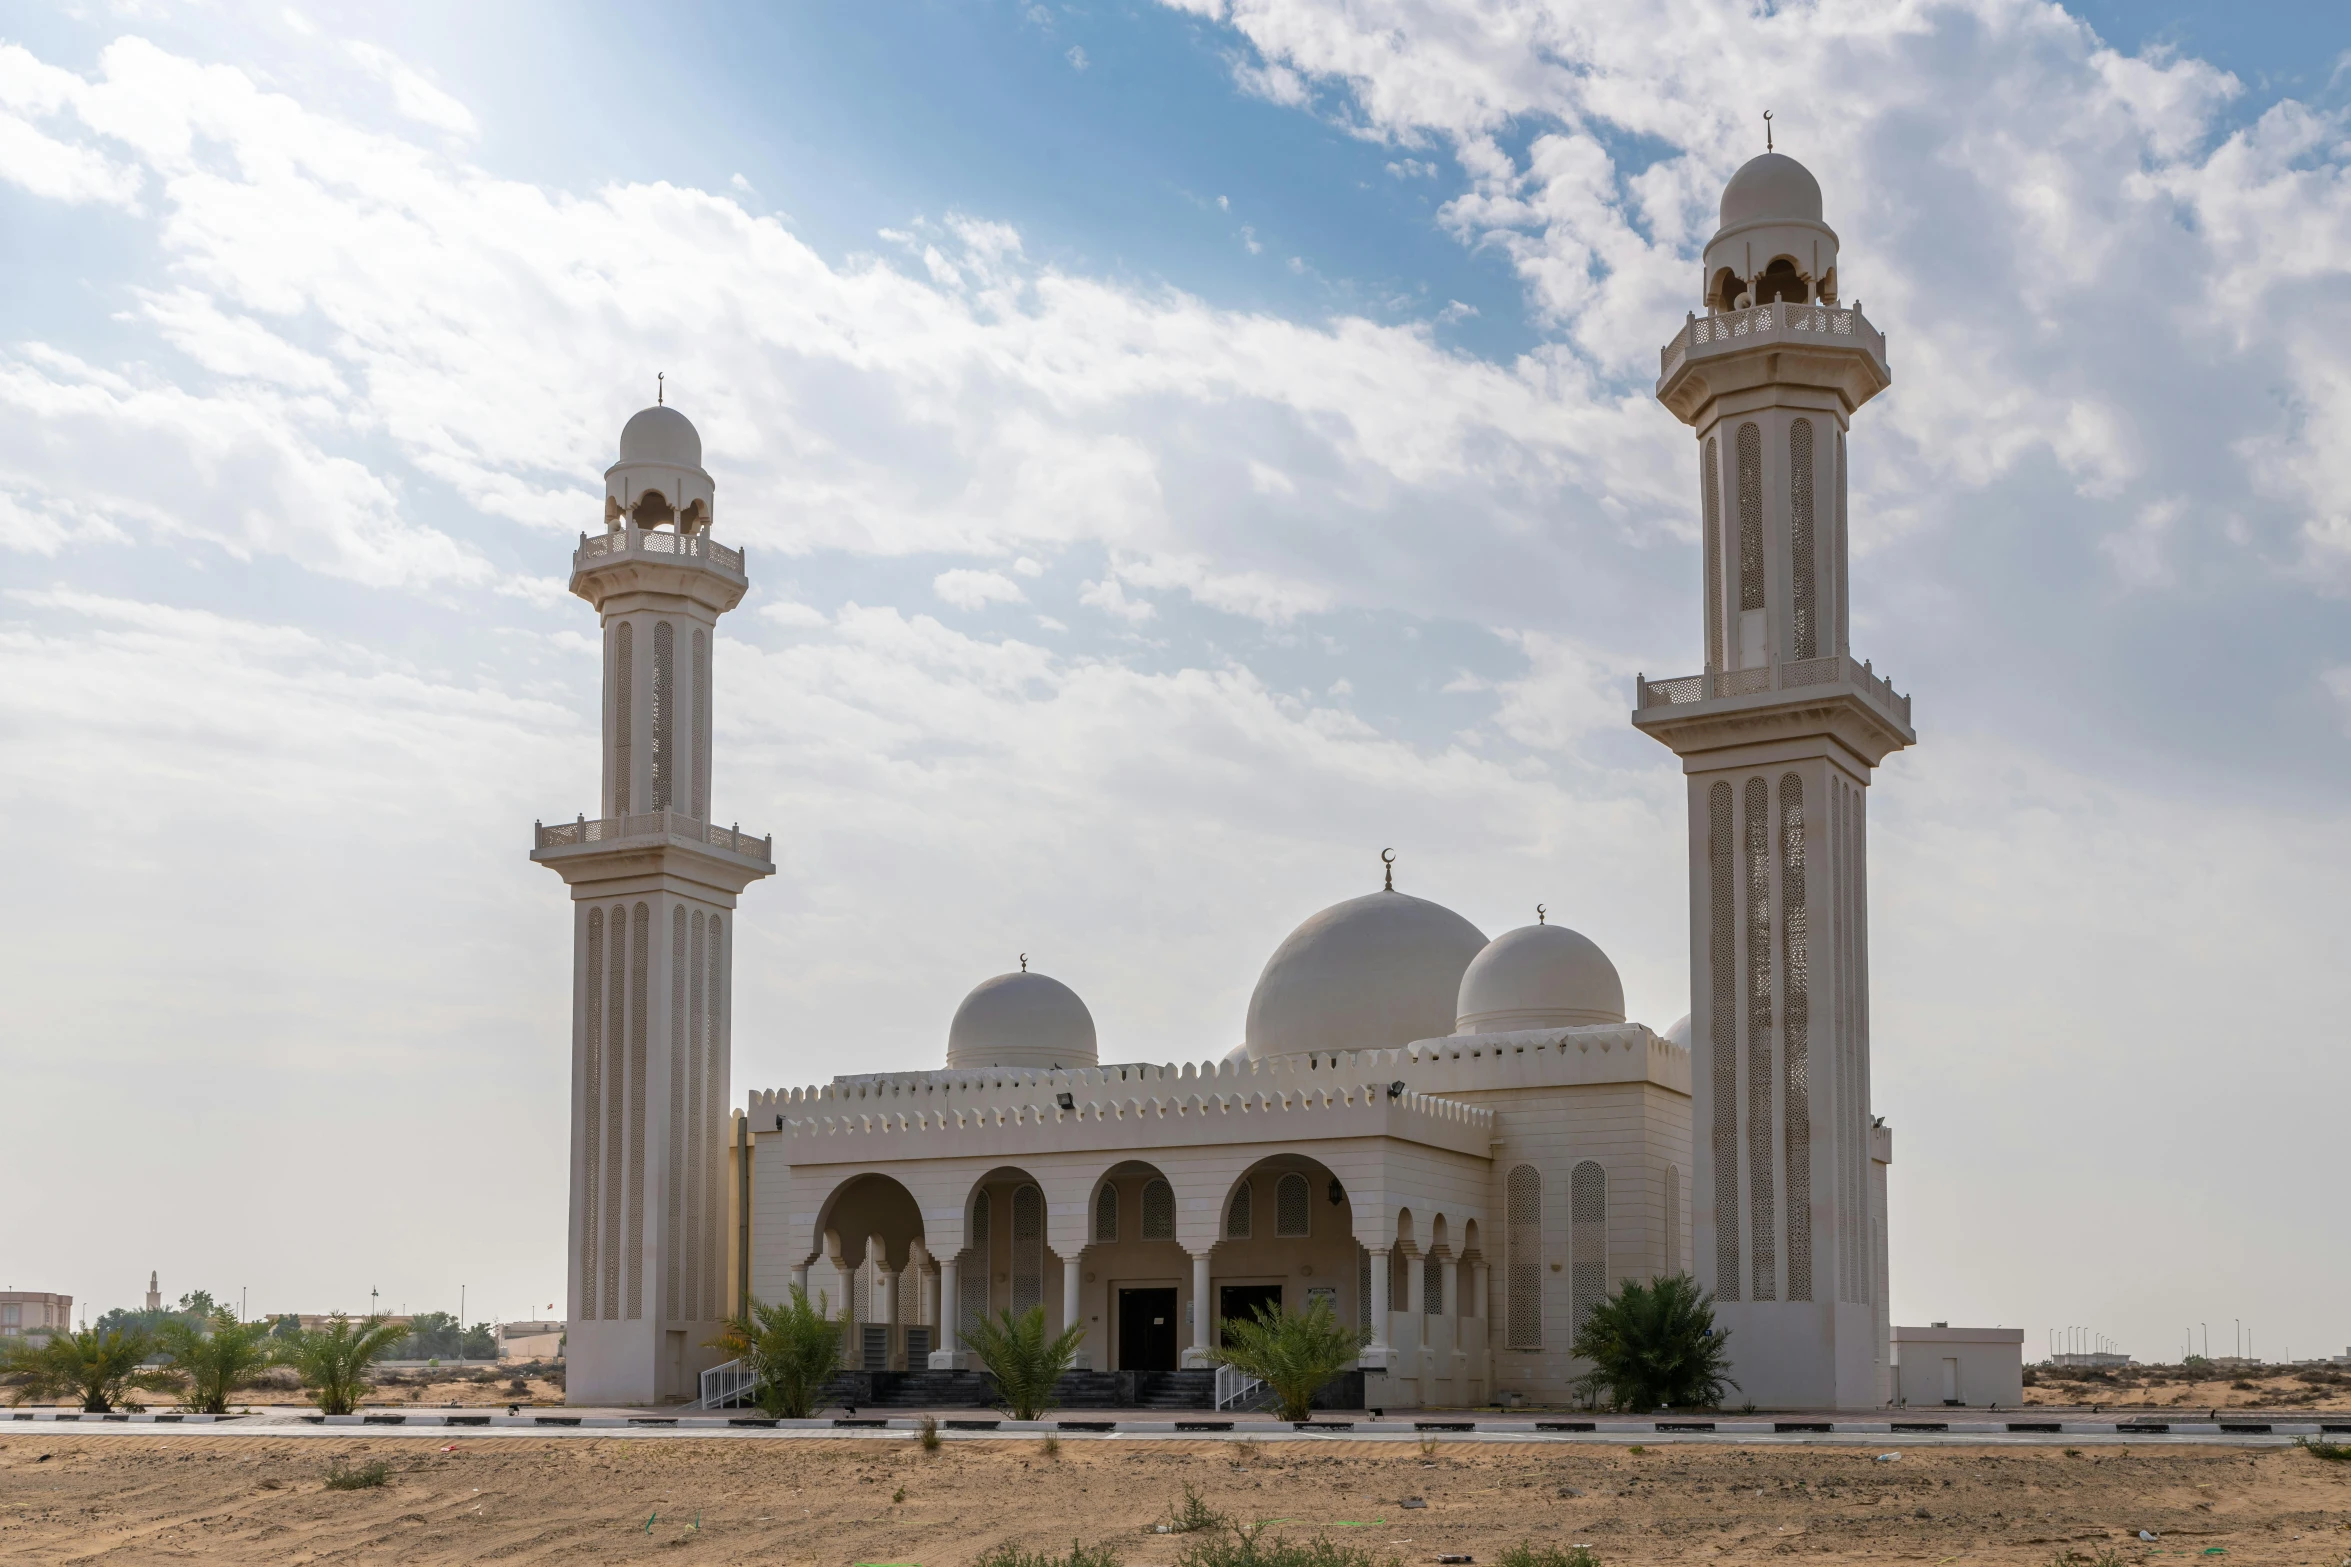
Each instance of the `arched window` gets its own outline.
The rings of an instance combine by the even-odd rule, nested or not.
[[[693,634],[692,655],[693,707],[692,711],[693,745],[692,815],[705,821],[709,816],[711,749],[711,653],[708,633],[698,627]]]
[[[1579,1331],[1593,1309],[1606,1298],[1608,1288],[1606,1174],[1596,1161],[1586,1160],[1577,1164],[1571,1173],[1570,1191],[1571,1225],[1571,1306],[1573,1327]]]
[[[632,623],[624,620],[615,630],[613,638],[613,723],[612,736],[613,758],[613,814],[620,818],[629,814],[631,802],[630,784],[634,663]]]
[[[1033,1185],[1023,1185],[1015,1191],[1012,1208],[1011,1308],[1016,1316],[1043,1304],[1044,1208],[1041,1192]]]
[[[1665,1256],[1664,1272],[1670,1274],[1683,1272],[1681,1240],[1681,1173],[1678,1166],[1669,1166],[1666,1172]]]
[[[644,1198],[647,1121],[649,970],[652,930],[649,906],[641,901],[634,905],[630,962],[630,1032],[628,1074],[627,1212],[624,1244],[627,1256],[626,1317],[634,1321],[643,1317]]]
[[[965,1334],[988,1316],[993,1255],[991,1243],[991,1197],[983,1188],[972,1200],[968,1261],[959,1274],[958,1291],[961,1297],[960,1308]]]
[[[683,1217],[686,1097],[680,1086],[686,1082],[686,1058],[690,1047],[688,996],[689,977],[694,972],[688,950],[688,912],[682,904],[673,905],[670,966],[672,979],[669,1063],[669,1110],[666,1167],[667,1215],[669,1242],[664,1248],[664,1315],[671,1320],[683,1320],[680,1243],[685,1229]]]
[[[656,623],[654,634],[651,728],[651,801],[649,809],[657,812],[671,809],[676,761],[674,742],[674,628],[667,620]]]
[[[1247,1240],[1252,1236],[1252,1187],[1245,1178],[1236,1188],[1229,1203],[1224,1237],[1229,1240]]]
[[[1758,667],[1768,661],[1769,651],[1763,644],[1761,613],[1766,603],[1761,474],[1761,438],[1758,424],[1742,423],[1736,434],[1739,576],[1739,625],[1734,659],[1740,668]],[[1752,622],[1746,618],[1751,612],[1756,617]]]
[[[623,1194],[628,1027],[627,906],[617,905],[610,910],[608,929],[609,946],[606,1067],[604,1096],[605,1182],[603,1206],[601,1303],[605,1320],[619,1319]]]
[[[1507,1347],[1531,1351],[1542,1347],[1542,1226],[1540,1176],[1532,1165],[1522,1164],[1511,1169],[1506,1182],[1507,1308]]]
[[[1717,672],[1723,668],[1723,542],[1721,532],[1721,500],[1719,484],[1718,439],[1710,437],[1702,448],[1702,490],[1705,645],[1706,669]]]
[[[1175,1239],[1175,1207],[1172,1187],[1163,1179],[1152,1179],[1143,1188],[1141,1204],[1141,1238],[1147,1241],[1154,1240],[1171,1241]]]
[[[1306,1238],[1310,1232],[1310,1186],[1304,1174],[1293,1172],[1282,1176],[1277,1185],[1276,1234],[1278,1238]]]
[[[1444,1260],[1433,1256],[1424,1260],[1422,1282],[1423,1314],[1430,1316],[1440,1315],[1442,1306]]]
[[[1755,303],[1761,305],[1783,300],[1802,304],[1808,300],[1808,286],[1791,257],[1782,256],[1772,259],[1755,282]]]
[[[1771,912],[1773,857],[1769,786],[1763,777],[1751,777],[1745,782],[1743,804],[1746,869],[1745,885],[1747,1058],[1747,1167],[1749,1194],[1751,1298],[1760,1302],[1777,1299],[1777,1244],[1773,1133],[1775,1085],[1773,1037],[1774,1009],[1773,922]]]
[[[1116,1242],[1118,1238],[1118,1195],[1116,1187],[1106,1182],[1099,1191],[1096,1201],[1093,1240],[1099,1244]]]
[[[1785,1075],[1784,1175],[1788,1218],[1788,1300],[1809,1302],[1813,1296],[1810,1222],[1808,923],[1803,786],[1800,775],[1789,771],[1779,780],[1783,1028]]]
[[[1739,1223],[1736,1071],[1737,1027],[1737,976],[1733,791],[1728,782],[1716,782],[1709,790],[1708,858],[1709,862],[1708,952],[1709,956],[1709,1083],[1711,1111],[1708,1133],[1711,1158],[1716,1287],[1718,1300],[1735,1301],[1741,1298]]]
[[[598,1243],[601,1160],[601,1111],[603,1066],[604,910],[594,907],[587,915],[586,988],[582,1053],[582,1083],[583,1153],[580,1252],[581,1257],[579,1314],[584,1320],[598,1317]]]
[[[1811,420],[1798,417],[1790,427],[1790,479],[1792,580],[1791,593],[1791,624],[1794,659],[1810,659],[1819,655],[1816,575],[1814,472],[1814,427]]]

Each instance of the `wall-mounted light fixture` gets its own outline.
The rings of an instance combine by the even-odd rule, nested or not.
[[[1056,1101],[1060,1109],[1064,1111],[1074,1111],[1074,1094],[1069,1091],[1062,1091],[1056,1094]]]

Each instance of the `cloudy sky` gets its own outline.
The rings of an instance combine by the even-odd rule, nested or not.
[[[2271,1355],[2351,1345],[2351,1257],[2340,1212],[2351,928],[2351,30],[2335,8],[1934,3],[1198,0],[700,8],[20,5],[0,46],[0,954],[11,1203],[0,1223],[0,1287],[64,1289],[101,1310],[162,1279],[280,1310],[385,1305],[518,1317],[560,1300],[569,924],[559,883],[526,861],[530,822],[593,807],[595,623],[562,582],[620,425],[660,374],[704,434],[722,538],[749,548],[753,589],[719,647],[716,815],[776,836],[778,875],[746,896],[737,960],[736,1089],[937,1062],[956,999],[1023,951],[1089,1000],[1110,1059],[1197,1060],[1230,1048],[1264,955],[1312,909],[1376,886],[1378,849],[1397,846],[1400,884],[1498,933],[1545,903],[1617,959],[1635,1016],[1661,1029],[1688,1008],[1681,783],[1670,756],[1626,725],[1632,678],[1698,666],[1695,466],[1687,432],[1649,398],[1656,350],[1690,307],[1720,185],[1774,125],[1823,183],[1846,287],[1889,332],[1896,386],[1858,418],[1853,452],[1854,646],[1914,697],[1921,745],[1881,770],[1872,802],[1877,1107],[1893,1121],[1896,1320],[2099,1326],[2137,1355],[2176,1357],[2193,1322]]]

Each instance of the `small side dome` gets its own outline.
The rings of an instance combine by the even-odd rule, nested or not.
[[[1664,1038],[1686,1049],[1690,1047],[1691,1039],[1692,1015],[1686,1013],[1665,1031]]]
[[[1073,990],[1053,978],[1024,970],[986,979],[966,996],[951,1021],[946,1064],[949,1069],[1010,1068],[1028,1070],[1075,1069],[1097,1065],[1097,1036],[1092,1014]]]
[[[618,462],[625,463],[651,462],[698,470],[702,465],[702,444],[696,428],[681,412],[663,404],[640,410],[626,422],[620,437]]]
[[[1721,230],[1758,222],[1823,222],[1823,198],[1817,180],[1802,164],[1785,155],[1769,152],[1748,161],[1734,174],[1722,193],[1719,211]]]
[[[1246,1017],[1244,1054],[1251,1060],[1287,1055],[1396,1047],[1446,1034],[1462,973],[1486,939],[1470,922],[1443,906],[1394,891],[1380,891],[1325,908],[1297,927],[1270,957],[1251,997]]]
[[[1614,965],[1596,944],[1571,929],[1540,924],[1511,930],[1484,947],[1464,972],[1458,992],[1456,1034],[1467,1034],[1624,1023],[1623,987]]]

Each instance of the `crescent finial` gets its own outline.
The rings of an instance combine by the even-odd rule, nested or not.
[[[1381,858],[1384,869],[1384,890],[1393,892],[1393,865],[1395,861],[1395,851],[1391,847],[1382,849]]]
[[[1546,923],[1546,905],[1542,903],[1538,903],[1535,907],[1538,917],[1538,925]]]
[[[1766,124],[1767,138],[1767,152],[1774,151],[1771,122],[1773,117],[1771,111],[1766,109],[1762,116]]]
[[[1020,971],[1024,973],[1027,971],[1027,955],[1025,951],[1019,954],[1019,963]]]

